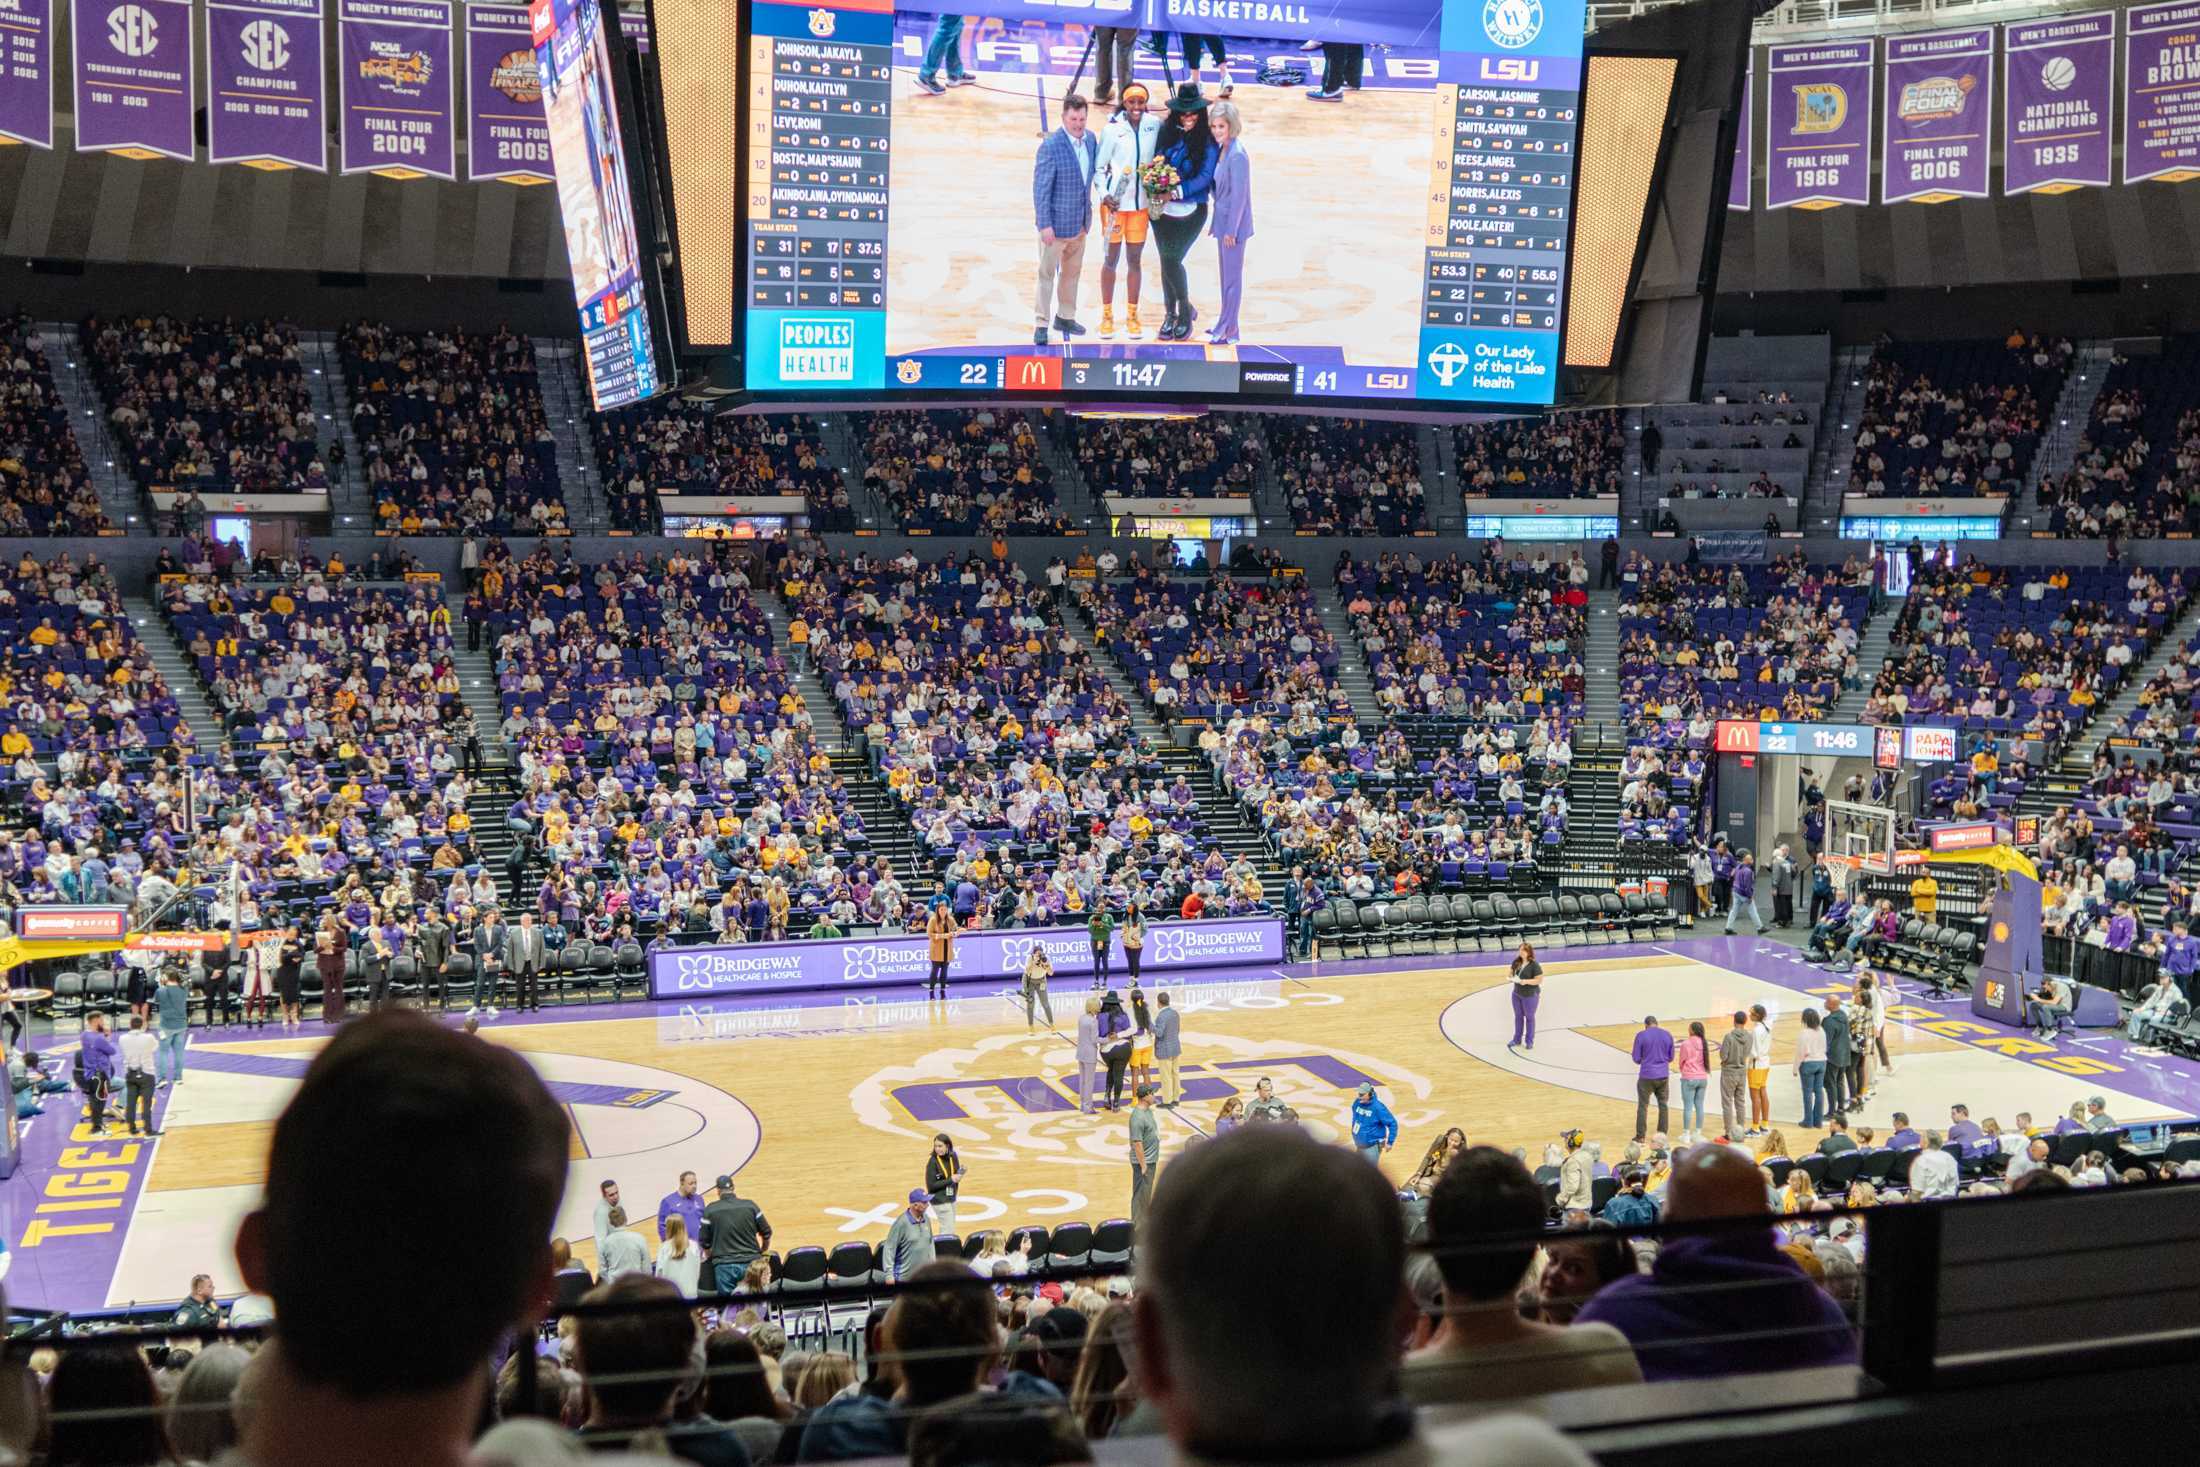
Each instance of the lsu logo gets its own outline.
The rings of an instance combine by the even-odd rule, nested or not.
[[[922,366],[916,359],[905,359],[897,364],[897,378],[902,385],[917,385],[922,379]]]
[[[1532,83],[1540,77],[1540,62],[1531,58],[1482,56],[1479,60],[1479,76],[1480,80],[1508,83]]]
[[[245,62],[255,70],[263,72],[277,71],[289,63],[291,53],[287,34],[282,26],[270,20],[260,18],[245,26],[240,34],[241,54]]]
[[[1899,120],[1907,124],[1948,120],[1960,116],[1977,82],[1975,75],[1965,74],[1960,77],[1934,77],[1903,85],[1898,98],[1897,107]]]
[[[414,51],[409,53],[375,56],[362,59],[359,65],[360,76],[364,79],[382,79],[401,86],[424,86],[433,75],[433,64],[426,52]]]
[[[1832,82],[1794,85],[1796,112],[1793,132],[1798,135],[1827,133],[1839,130],[1845,123],[1848,109],[1845,88]]]
[[[107,18],[107,32],[110,45],[120,54],[133,58],[143,58],[152,54],[156,48],[159,27],[154,16],[138,5],[125,4],[110,11]]]
[[[832,10],[821,8],[811,10],[808,14],[808,27],[812,35],[821,39],[830,38],[835,34],[836,24],[836,16]]]
[[[539,71],[535,52],[531,50],[513,50],[498,58],[489,79],[493,88],[517,105],[538,105],[542,99]]]
[[[1489,41],[1505,50],[1516,50],[1532,43],[1538,38],[1544,23],[1544,12],[1541,0],[1485,0],[1482,16],[1482,24]]]

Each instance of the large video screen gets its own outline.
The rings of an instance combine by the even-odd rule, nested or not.
[[[576,299],[591,397],[597,411],[612,409],[652,395],[660,388],[643,285],[634,207],[614,90],[615,75],[598,0],[531,0],[530,20]]]
[[[746,376],[754,391],[1004,392],[1327,398],[1549,405],[1558,387],[1582,72],[1583,0],[1093,0],[1072,24],[1053,0],[992,0],[985,16],[944,14],[869,0],[754,5],[748,57]]]

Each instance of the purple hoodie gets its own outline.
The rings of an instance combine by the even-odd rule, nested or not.
[[[1857,1362],[1855,1334],[1839,1306],[1776,1247],[1773,1231],[1769,1228],[1723,1237],[1682,1237],[1664,1244],[1650,1274],[1621,1277],[1601,1289],[1578,1314],[1577,1323],[1602,1322],[1616,1327],[1634,1346],[1646,1380],[1699,1379]]]

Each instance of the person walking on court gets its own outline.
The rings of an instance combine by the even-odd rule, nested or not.
[[[77,1087],[85,1098],[92,1134],[105,1134],[105,1105],[111,1090],[117,1064],[117,1046],[109,1033],[107,1015],[96,1012],[86,1018],[75,1067]]]
[[[343,1019],[345,1010],[345,985],[348,951],[339,918],[333,912],[325,917],[316,935],[316,968],[323,987],[323,1024],[334,1024]]]
[[[1745,848],[1736,854],[1731,872],[1729,904],[1724,925],[1725,935],[1732,935],[1736,917],[1746,910],[1755,924],[1758,935],[1763,935],[1768,929],[1755,897],[1755,870],[1753,853]]]
[[[1794,924],[1794,895],[1799,871],[1790,857],[1788,845],[1782,844],[1775,848],[1770,869],[1773,885],[1774,911],[1774,925],[1785,928]]]
[[[1353,1145],[1370,1164],[1379,1164],[1382,1154],[1395,1144],[1399,1130],[1394,1114],[1379,1098],[1372,1083],[1363,1083],[1358,1089],[1350,1113],[1350,1126]]]
[[[1723,1037],[1718,1051],[1720,1068],[1719,1075],[1725,1140],[1736,1141],[1749,1134],[1749,1071],[1752,1061],[1752,1039],[1747,1011],[1737,1010],[1732,1016],[1732,1026]]]
[[[1131,1219],[1134,1229],[1143,1222],[1160,1158],[1160,1142],[1158,1124],[1152,1105],[1156,1089],[1151,1085],[1142,1085],[1135,1090],[1128,1125],[1129,1150],[1133,1172],[1131,1206]]]
[[[1099,26],[1093,30],[1093,49],[1095,54],[1096,78],[1094,101],[1105,105],[1113,99],[1119,84],[1127,92],[1133,84],[1133,72],[1138,29],[1134,26]]]
[[[878,1260],[889,1284],[899,1282],[937,1257],[933,1230],[928,1215],[930,1196],[922,1187],[909,1192],[907,1209],[896,1217],[878,1251]]]
[[[925,1168],[925,1187],[938,1231],[953,1234],[956,1224],[956,1199],[965,1169],[950,1137],[942,1132],[935,1135]]]
[[[1174,1109],[1181,1099],[1181,1086],[1178,1072],[1181,1053],[1181,1015],[1172,1005],[1170,994],[1164,990],[1155,994],[1157,1009],[1153,1016],[1153,1055],[1160,1074],[1160,1106]]]
[[[1087,923],[1092,965],[1092,987],[1104,989],[1108,986],[1114,921],[1103,905],[1095,904]]]
[[[1147,934],[1146,921],[1141,907],[1134,901],[1127,910],[1125,919],[1118,932],[1118,938],[1123,950],[1128,980],[1134,988],[1139,984],[1143,949]]]
[[[1052,964],[1042,944],[1035,940],[1024,967],[1021,990],[1027,1017],[1027,1032],[1035,1028],[1037,1012],[1043,1011],[1050,1027],[1055,1023],[1049,995],[1048,984],[1052,971]]]
[[[953,956],[956,922],[947,900],[940,896],[934,899],[926,918],[929,964],[927,983],[927,997],[944,999],[947,995],[947,978]]]
[[[1544,973],[1529,942],[1523,941],[1511,965],[1512,986],[1513,1034],[1509,1047],[1534,1048],[1536,1017]]]
[[[543,933],[535,924],[535,913],[528,911],[521,914],[519,927],[510,930],[507,962],[515,979],[517,1012],[539,1011],[541,977],[546,955]]]
[[[1648,1133],[1646,1125],[1648,1102],[1655,1097],[1658,1115],[1657,1130],[1663,1133],[1669,1129],[1669,1110],[1670,1070],[1676,1047],[1672,1034],[1660,1027],[1655,1015],[1647,1016],[1633,1043],[1631,1056],[1638,1066],[1636,1123],[1634,1140],[1639,1143],[1645,1141]]]
[[[1098,1029],[1101,1000],[1098,994],[1087,997],[1076,1026],[1076,1059],[1079,1071],[1078,1096],[1080,1114],[1092,1114],[1095,1108],[1095,1086],[1101,1059]]]
[[[180,970],[172,966],[164,969],[154,996],[157,1021],[156,1085],[161,1086],[173,1085],[182,1079],[189,1026],[189,991],[183,984]]]
[[[1677,1052],[1683,1114],[1681,1141],[1685,1144],[1702,1139],[1706,1091],[1708,1087],[1709,1048],[1706,1031],[1701,1021],[1691,1021],[1688,1033],[1680,1042]]]
[[[943,94],[948,87],[973,84],[975,79],[966,72],[960,46],[965,20],[964,14],[958,13],[941,13],[936,19],[923,54],[916,82],[923,91],[935,95]],[[944,64],[948,81],[943,86],[938,78]]]
[[[708,1260],[716,1293],[729,1294],[737,1292],[751,1263],[771,1246],[772,1230],[757,1202],[736,1196],[732,1176],[723,1174],[716,1179],[717,1198],[704,1209],[698,1241]]]

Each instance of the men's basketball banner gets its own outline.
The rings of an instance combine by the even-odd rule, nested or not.
[[[1443,0],[1189,0],[992,0],[982,8],[985,19],[1010,22],[1027,20],[1129,27],[1153,33],[1428,46],[1438,45],[1444,7]],[[1534,0],[1474,0],[1473,10],[1512,3],[1522,17],[1541,16],[1542,6]],[[968,13],[935,0],[932,4],[896,5],[896,13]]]
[[[2101,11],[2006,25],[2003,38],[2006,78],[2003,121],[2004,193],[2012,195],[2035,191],[2050,194],[2111,183],[2113,77],[2117,11]]]
[[[1728,194],[1727,207],[1731,210],[1747,210],[1751,207],[1752,187],[1751,174],[1754,162],[1754,123],[1753,70],[1745,70],[1733,165]]]
[[[1767,140],[1767,207],[1821,208],[1870,202],[1875,41],[1868,39],[1771,47],[1768,56]]]
[[[215,163],[235,162],[265,169],[300,167],[326,172],[326,136],[322,0],[209,0],[206,17],[209,78],[208,113],[209,160]]]
[[[2176,183],[2200,176],[2200,0],[2174,4],[2132,7],[2127,14],[2124,113],[2124,183],[2155,179]]]
[[[454,0],[338,0],[342,113],[341,171],[346,174],[370,172],[400,180],[429,176],[455,181],[455,95],[453,45]]]
[[[72,7],[76,140],[79,151],[109,151],[141,160],[165,155],[190,162],[194,154],[195,83],[190,0],[78,0]]]
[[[1886,38],[1885,124],[1881,190],[1883,203],[1910,201],[1935,203],[1988,195],[1995,41],[1993,27],[1894,35]]]
[[[806,941],[662,949],[649,954],[650,991],[657,999],[680,999],[719,994],[854,988],[869,989],[924,982],[929,970],[929,938],[916,934],[829,941]],[[1282,923],[1273,917],[1150,923],[1143,958],[1146,981],[1156,984],[1175,970],[1244,964],[1273,964],[1285,961]],[[953,980],[992,980],[1008,986],[1017,984],[1034,949],[1045,950],[1056,978],[1089,975],[1093,969],[1090,935],[1081,927],[994,929],[958,935],[949,972]],[[1115,971],[1123,971],[1120,929],[1110,943]]]
[[[52,0],[0,0],[0,142],[23,143],[50,149],[53,139],[52,73]]]
[[[472,4],[466,9],[468,176],[475,181],[498,180],[525,185],[553,183],[550,136],[526,5]]]

